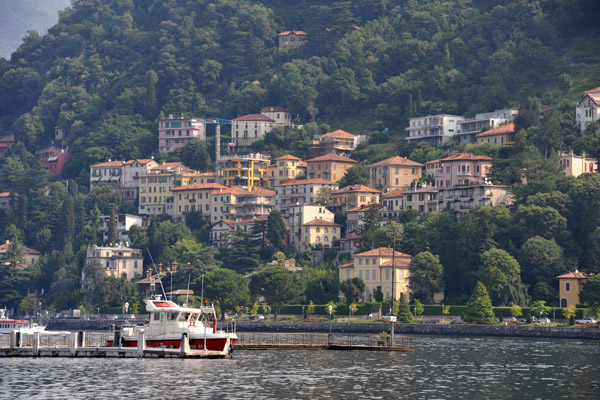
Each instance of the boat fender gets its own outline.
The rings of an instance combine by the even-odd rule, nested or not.
[[[216,333],[217,325],[217,321],[216,317],[213,317],[212,320],[213,333]]]

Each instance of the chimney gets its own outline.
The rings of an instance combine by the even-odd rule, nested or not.
[[[175,273],[177,270],[178,265],[177,262],[173,262],[171,265],[171,269],[172,273]]]
[[[146,278],[150,278],[152,275],[152,270],[150,269],[149,268],[146,272]]]

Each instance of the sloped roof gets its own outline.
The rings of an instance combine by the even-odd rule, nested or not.
[[[245,195],[250,193],[250,192],[244,189],[237,187],[231,187],[233,188],[228,188],[218,191],[210,193],[213,194],[228,194]]]
[[[515,132],[515,124],[513,123],[508,123],[478,134],[474,136],[478,138],[482,137],[493,136],[507,134],[514,134]]]
[[[304,224],[302,225],[305,226],[324,226],[341,227],[341,225],[318,218],[315,218],[315,219]]]
[[[556,277],[559,279],[563,278],[580,279],[586,279],[590,276],[589,275],[583,272],[578,271],[578,270],[573,271],[575,272],[569,272],[569,273],[558,276]]]
[[[290,154],[288,154],[283,156],[282,156],[275,159],[276,161],[283,160],[288,160],[301,161],[301,159]]]
[[[330,153],[324,155],[307,160],[306,161],[307,163],[314,162],[331,161],[340,162],[353,163],[357,163],[357,161],[334,153]]]
[[[395,190],[383,195],[382,198],[383,199],[389,198],[402,197],[404,192],[403,190]]]
[[[91,165],[91,167],[114,167],[123,166],[125,163],[125,161],[108,161],[106,162],[99,163],[97,164]]]
[[[339,129],[332,132],[327,133],[320,136],[319,137],[320,139],[331,138],[337,138],[354,139],[354,135],[345,131]]]
[[[222,189],[226,189],[229,187],[216,183],[206,183],[202,184],[191,184],[178,187],[170,189],[173,191],[196,190],[207,190]]]
[[[401,156],[395,156],[389,158],[370,165],[369,167],[376,167],[388,165],[392,165],[415,166],[423,166],[423,164],[418,163]]]
[[[134,164],[132,163],[137,162],[141,164],[146,164],[155,160],[151,159],[132,159],[134,160],[129,160],[124,162],[124,164],[128,165],[130,164]]]
[[[195,172],[194,170],[184,165],[183,163],[179,162],[166,162],[151,168],[151,171],[162,171],[179,168],[184,172]]]
[[[283,183],[275,186],[284,186],[303,185],[315,184],[330,185],[338,185],[337,183],[318,178],[314,178],[316,179],[296,180],[291,181]]]
[[[302,31],[296,31],[292,30],[290,31],[285,31],[278,34],[278,36],[287,36],[291,34],[300,35],[306,35],[306,32]]]
[[[4,244],[0,245],[0,254],[6,253],[10,250],[12,246],[12,242],[8,241],[7,240]],[[23,246],[22,247],[23,254],[34,255],[38,255],[42,254],[39,251]]]
[[[350,268],[354,267],[354,264],[352,263],[346,263],[348,264],[343,264],[338,266],[338,268]]]
[[[471,153],[457,153],[445,158],[441,159],[433,160],[425,163],[430,164],[440,162],[463,161],[467,160],[470,161],[492,161],[492,158],[487,156],[481,155],[475,155]]]
[[[344,187],[336,191],[333,191],[332,194],[336,194],[352,192],[381,193],[381,191],[367,186],[362,184],[354,184],[356,185],[352,185]]]
[[[408,267],[410,260],[411,256],[407,255],[404,255],[400,257],[396,256],[395,259],[391,259],[381,264],[380,266],[385,267],[389,266],[392,267],[392,266],[399,267]]]
[[[600,93],[598,94],[594,94],[588,93],[587,95],[596,105],[600,105]]]
[[[271,122],[275,122],[274,120],[262,114],[250,114],[235,118],[234,117],[233,121],[260,121]]]
[[[600,93],[600,87],[599,87],[583,92],[587,94],[592,93]]]
[[[395,251],[391,248],[381,247],[379,248],[374,249],[361,253],[353,255],[356,256],[373,256],[392,257],[393,254],[397,257],[411,257],[413,256],[396,251]]]

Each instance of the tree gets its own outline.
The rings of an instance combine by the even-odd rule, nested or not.
[[[523,315],[522,310],[522,308],[518,305],[513,305],[511,308],[511,316],[515,317],[515,318],[519,317]]]
[[[286,226],[280,211],[274,209],[269,215],[267,221],[267,238],[275,250],[282,250],[285,246],[285,240]]]
[[[137,298],[137,285],[126,280],[110,276],[106,277],[93,288],[90,300],[93,305],[97,306],[122,307],[125,302],[134,303]]]
[[[366,286],[363,280],[355,276],[354,278],[343,281],[340,285],[340,291],[344,294],[347,304],[351,304],[355,302],[360,300],[363,295],[365,291]]]
[[[530,306],[530,310],[533,314],[535,316],[539,317],[548,315],[548,314],[551,310],[551,308],[547,306],[545,301],[541,300],[542,301],[536,301]]]
[[[411,313],[409,305],[404,294],[402,292],[399,304],[398,315],[398,321],[402,323],[409,323],[413,321],[413,314]]]
[[[20,313],[25,314],[30,314],[33,310],[33,300],[31,297],[27,296],[27,297],[22,298],[19,304],[18,309]]]
[[[433,299],[436,292],[444,290],[443,272],[443,268],[439,261],[439,257],[429,252],[421,252],[412,258],[409,265],[410,277],[409,286],[415,297],[427,304],[433,303]]]
[[[583,285],[580,295],[580,301],[585,305],[591,308],[592,312],[595,317],[600,317],[600,275],[596,275],[587,279],[587,280]]]
[[[342,187],[359,184],[369,185],[369,170],[368,165],[361,163],[355,165],[347,170],[344,175],[337,183]]]
[[[277,319],[278,307],[286,302],[290,302],[295,301],[300,298],[303,289],[298,278],[294,274],[283,267],[279,266],[274,266],[265,269],[258,273],[252,276],[250,284],[250,290],[254,295],[263,296],[273,306],[274,318],[275,323]]]
[[[364,224],[361,233],[359,252],[366,251],[375,248],[376,234],[380,224],[381,220],[381,215],[379,211],[379,204],[371,204],[365,213],[364,220]]]
[[[419,316],[423,314],[424,310],[424,306],[417,298],[416,300],[415,298],[414,303],[415,314]]]
[[[209,299],[215,300],[218,304],[221,314],[221,318],[224,322],[226,311],[235,311],[235,307],[239,305],[246,305],[249,301],[249,295],[248,280],[242,275],[238,274],[234,271],[222,268],[218,268],[209,272],[205,275],[204,286],[205,295]],[[200,293],[198,289],[201,284],[198,277],[195,282],[195,292]]]
[[[565,318],[570,320],[572,316],[573,317],[574,317],[576,313],[576,309],[575,305],[571,305],[565,308],[564,308],[562,313]]]
[[[117,233],[118,235],[117,226],[117,219],[114,207],[110,213],[110,219],[108,223],[108,240],[111,245],[116,245],[117,243]]]
[[[473,322],[478,324],[491,323],[494,317],[493,309],[491,300],[485,286],[479,281],[478,281],[472,294],[466,306],[465,313],[463,317],[463,320],[468,323]]]

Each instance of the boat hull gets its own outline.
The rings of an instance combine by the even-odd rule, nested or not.
[[[160,348],[179,349],[181,345],[181,339],[171,338],[161,338],[155,339],[151,338],[146,340],[146,348]],[[221,338],[206,338],[206,350],[215,351],[224,351],[227,341],[227,337],[223,337]],[[191,338],[189,342],[191,350],[205,350],[205,342],[204,338]],[[138,347],[138,340],[135,338],[124,338],[122,340],[122,347]],[[230,343],[232,347],[237,340],[237,337],[230,337]],[[108,347],[113,347],[114,343],[112,340],[107,342]]]

